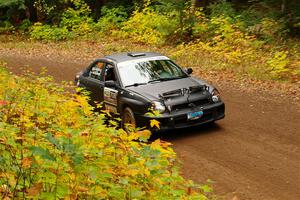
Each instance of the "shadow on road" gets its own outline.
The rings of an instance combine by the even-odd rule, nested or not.
[[[206,134],[214,134],[218,133],[224,129],[219,125],[215,123],[209,123],[211,124],[206,124],[188,128],[172,130],[167,131],[159,133],[155,133],[151,138],[151,140],[159,139],[172,142],[173,141],[181,140],[183,138],[193,137]]]

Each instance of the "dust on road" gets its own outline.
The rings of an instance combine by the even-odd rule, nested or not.
[[[231,199],[235,196],[239,199],[262,199],[295,200],[300,199],[300,111],[299,107],[293,104],[289,97],[284,95],[275,100],[263,92],[251,91],[243,92],[225,81],[214,83],[218,85],[226,105],[226,117],[213,126],[206,126],[169,132],[161,136],[162,139],[172,142],[179,157],[183,162],[183,173],[185,177],[204,184],[207,179],[213,180],[215,193],[227,199]],[[54,76],[59,81],[72,81],[76,72],[88,65],[88,61],[77,62],[53,60],[49,58],[40,57],[30,58],[12,55],[0,55],[0,60],[5,60],[8,64],[8,69],[20,75],[24,66],[29,66],[36,72],[40,71],[41,67],[46,67],[49,74]]]

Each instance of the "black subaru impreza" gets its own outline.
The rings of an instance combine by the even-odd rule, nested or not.
[[[221,99],[217,89],[204,81],[191,76],[192,68],[183,69],[169,58],[160,54],[151,52],[136,53],[121,53],[103,57],[92,62],[87,68],[76,75],[75,82],[77,86],[85,88],[90,94],[91,102],[103,102],[103,109],[120,114],[122,120],[122,124],[130,124],[136,127],[149,127],[149,123],[151,119],[155,119],[160,122],[160,130],[179,128],[183,128],[211,122],[224,118],[225,106]],[[149,115],[149,110],[155,111],[159,115]]]

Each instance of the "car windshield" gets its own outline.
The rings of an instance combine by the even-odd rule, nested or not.
[[[145,84],[152,82],[157,82],[178,79],[187,77],[187,74],[183,72],[183,70],[173,62],[165,56],[165,59],[144,59],[129,61],[122,62],[118,64],[118,68],[121,80],[124,86],[124,87],[129,86],[135,86]]]

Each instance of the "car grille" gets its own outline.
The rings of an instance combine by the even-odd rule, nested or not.
[[[172,106],[172,111],[176,110],[180,110],[182,109],[195,107],[202,106],[206,105],[210,103],[210,99],[202,99],[200,100],[188,103],[180,104]]]

